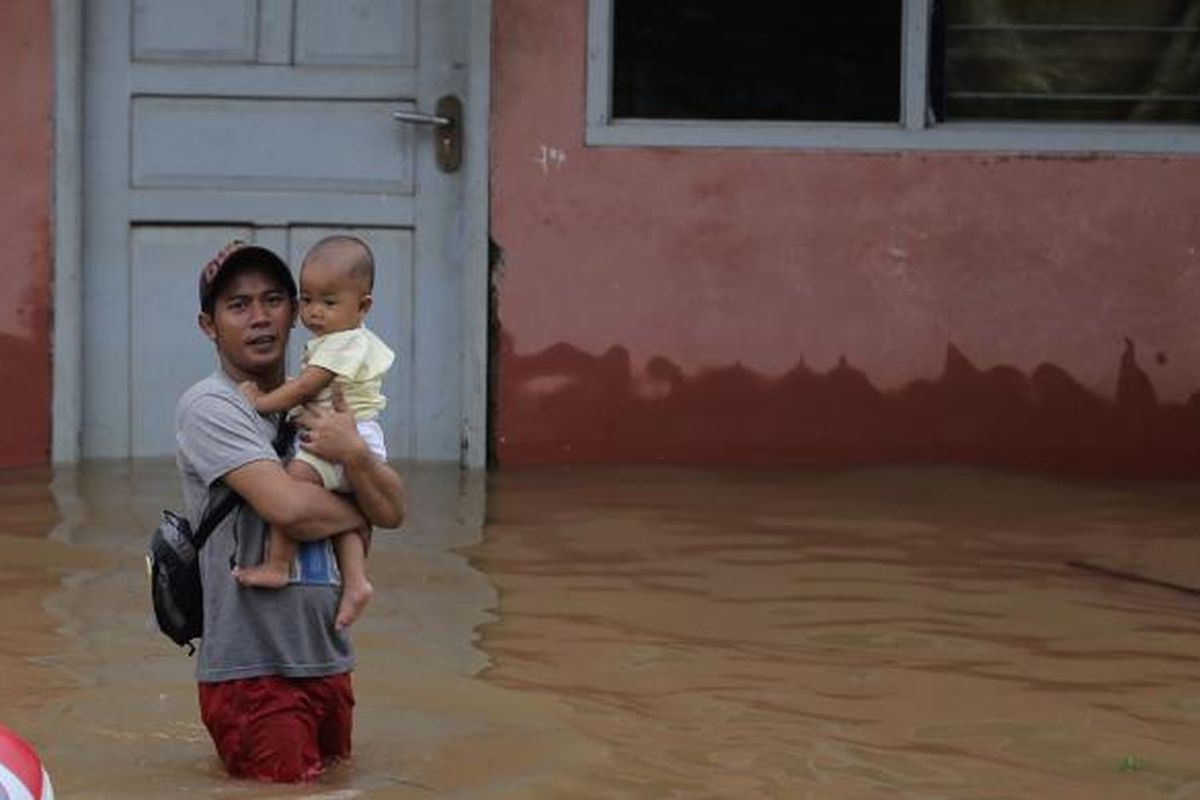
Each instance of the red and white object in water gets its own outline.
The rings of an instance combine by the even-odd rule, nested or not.
[[[50,780],[36,751],[24,740],[11,730],[0,725],[0,800],[54,800],[54,793]]]

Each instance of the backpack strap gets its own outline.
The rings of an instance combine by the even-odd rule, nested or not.
[[[241,502],[241,497],[235,492],[225,487],[225,494],[217,505],[206,510],[194,535],[194,546],[198,552],[203,546],[216,526]],[[210,501],[216,494],[215,490],[210,493]]]

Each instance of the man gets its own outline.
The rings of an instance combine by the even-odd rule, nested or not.
[[[310,410],[297,419],[306,448],[323,458],[343,464],[357,502],[288,477],[273,447],[282,415],[259,416],[236,386],[247,379],[268,392],[284,381],[286,344],[297,313],[297,287],[285,263],[269,249],[233,242],[201,270],[199,328],[215,344],[220,369],[183,393],[176,412],[177,456],[189,518],[197,524],[212,496],[231,489],[244,501],[216,527],[200,555],[205,622],[197,664],[201,716],[230,775],[284,782],[314,779],[329,762],[349,755],[353,700],[350,675],[354,662],[350,643],[333,625],[341,588],[329,536],[355,530],[369,540],[370,526],[397,527],[406,512],[403,480],[369,451],[343,405],[333,410]],[[239,586],[230,569],[260,563],[269,526],[278,526],[300,543],[292,583],[282,589],[263,590]]]

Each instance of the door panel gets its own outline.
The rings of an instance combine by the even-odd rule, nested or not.
[[[441,95],[466,93],[468,0],[85,0],[84,304],[83,455],[92,457],[165,456],[174,451],[172,414],[178,393],[214,368],[213,348],[196,327],[195,277],[200,267],[227,239],[239,235],[284,253],[295,270],[307,246],[329,232],[352,230],[367,239],[378,259],[375,305],[367,323],[391,344],[399,359],[385,387],[390,402],[383,418],[390,453],[397,458],[459,460],[463,421],[463,178],[436,170],[431,129],[399,125],[390,116],[396,107],[431,111]],[[292,345],[295,356],[307,333],[297,328]]]
[[[138,389],[130,394],[129,403],[133,457],[160,456],[162,431],[173,432],[174,401],[184,388],[197,380],[197,367],[201,376],[217,367],[214,346],[199,330],[196,270],[193,266],[205,263],[221,245],[233,238],[254,239],[252,229],[235,227],[190,227],[136,226],[131,235],[131,289],[133,296],[144,300],[133,304],[130,328],[131,364],[131,384]]]
[[[395,0],[383,3],[348,0],[334,4],[326,0],[297,0],[295,21],[295,63],[299,65],[362,65],[404,67],[417,67],[417,6],[415,0]]]
[[[274,99],[229,99],[138,97],[132,101],[132,176],[134,188],[157,187],[295,190],[411,196],[413,189],[414,130],[385,123],[397,102]]]
[[[137,225],[133,228],[131,247],[131,288],[133,296],[145,301],[133,304],[130,327],[131,384],[140,390],[131,394],[129,407],[133,457],[161,456],[161,440],[164,430],[173,436],[174,402],[184,388],[217,367],[214,345],[198,330],[196,277],[197,265],[203,264],[227,241],[237,238],[269,246],[299,269],[305,251],[320,238],[333,233],[357,234],[371,247],[376,260],[375,304],[366,322],[396,352],[396,360],[382,387],[389,403],[380,418],[390,453],[403,454],[412,452],[412,359],[413,242],[411,230],[295,227],[291,229],[202,226]],[[292,335],[288,356],[289,375],[296,374],[308,332],[298,324]]]
[[[133,56],[135,60],[198,60],[212,62],[249,62],[254,60],[257,47],[258,6],[254,0],[206,0],[202,4],[190,0],[138,0],[133,7]]]

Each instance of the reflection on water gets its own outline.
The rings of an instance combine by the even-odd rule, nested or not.
[[[576,711],[571,727],[606,746],[610,758],[581,773],[562,773],[551,784],[561,797],[957,797],[1200,797],[1200,769],[1194,744],[1200,731],[1200,598],[1106,579],[1063,566],[1077,557],[1200,583],[1200,505],[1187,487],[1089,487],[987,473],[928,468],[776,473],[587,470],[503,473],[493,479],[488,532],[471,557],[501,593],[499,620],[485,628],[481,646],[494,660],[484,679],[506,688],[562,699]],[[1117,771],[1126,755],[1142,769]]]
[[[0,670],[0,721],[22,732],[39,747],[61,797],[131,798],[200,797],[743,798],[1200,798],[1200,767],[1193,745],[1200,733],[1200,597],[1068,567],[1075,560],[1200,587],[1200,499],[1190,486],[1077,483],[936,467],[749,472],[595,468],[501,472],[485,480],[450,468],[405,466],[415,510],[403,536],[378,535],[369,568],[379,594],[358,627],[356,759],[312,787],[264,787],[225,779],[197,718],[191,661],[149,629],[142,551],[160,508],[178,506],[178,482],[170,462],[119,462],[65,470],[0,472]]]

